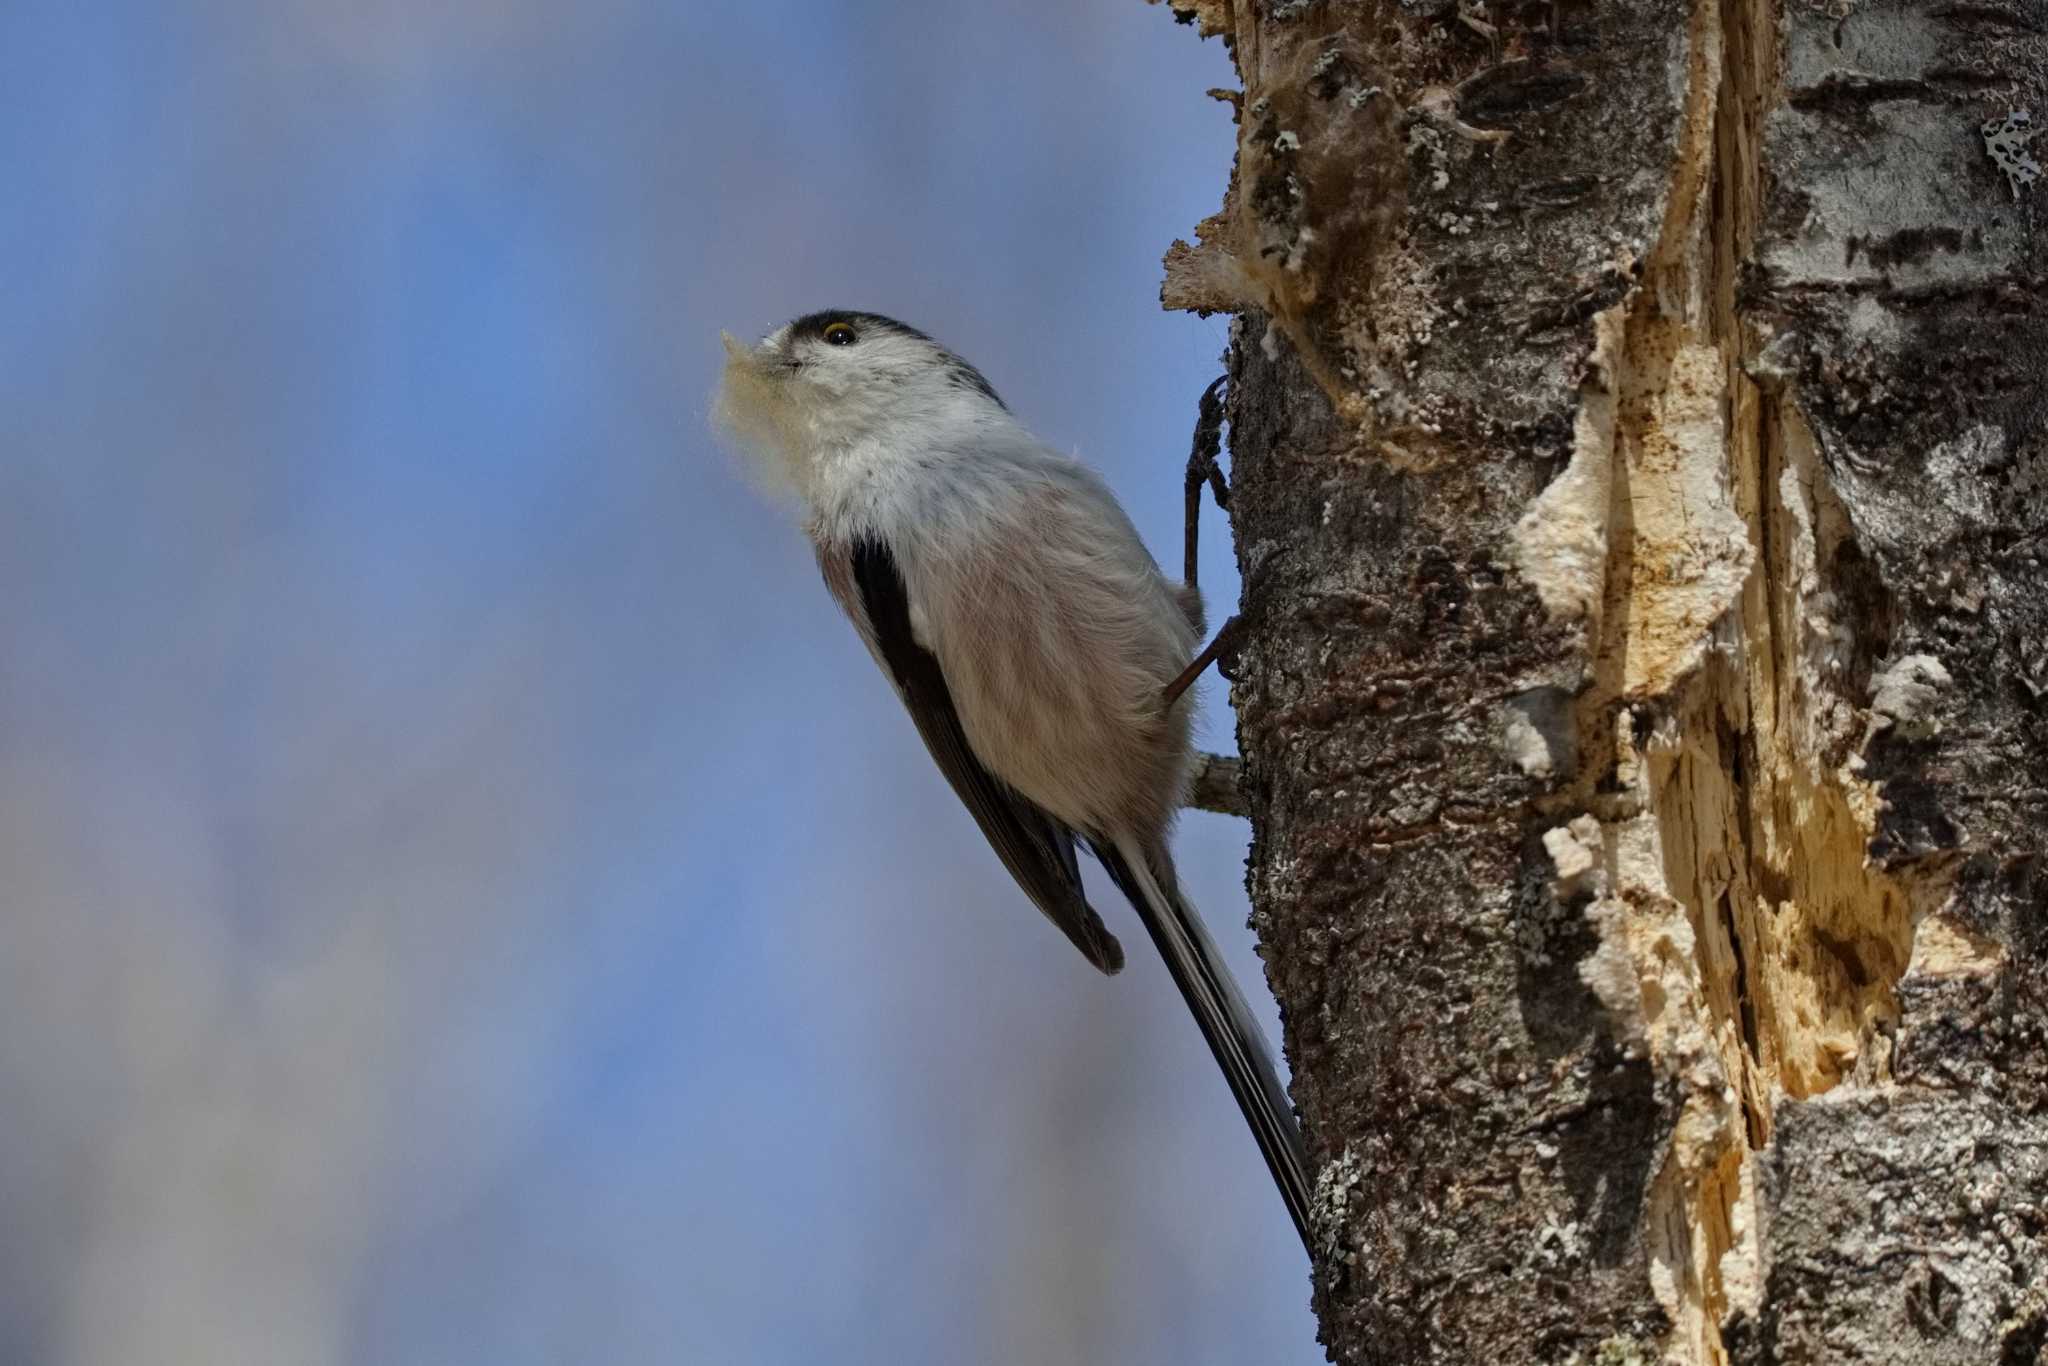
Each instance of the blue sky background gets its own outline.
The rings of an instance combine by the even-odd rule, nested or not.
[[[721,327],[750,334],[818,306],[873,307],[923,326],[971,357],[1040,434],[1103,467],[1165,564],[1178,562],[1180,472],[1196,395],[1217,370],[1224,325],[1159,311],[1160,252],[1220,202],[1232,147],[1225,53],[1136,0],[670,3],[512,0],[9,0],[0,25],[0,1115],[0,1361],[31,1363],[1313,1363],[1305,1260],[1225,1088],[1132,915],[1102,900],[1134,963],[1119,979],[1096,976],[1010,885],[824,592],[798,534],[739,477],[705,422]],[[1264,1004],[1244,917],[1242,822],[1192,815],[1177,839],[1185,882]],[[1211,515],[1204,572],[1214,616],[1236,601],[1226,528]],[[1209,686],[1204,742],[1230,748],[1229,716]]]

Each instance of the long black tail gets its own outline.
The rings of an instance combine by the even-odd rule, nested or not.
[[[1246,1118],[1306,1248],[1313,1254],[1309,1225],[1310,1182],[1307,1157],[1292,1107],[1278,1076],[1260,1028],[1192,906],[1180,895],[1170,861],[1162,851],[1153,858],[1131,840],[1104,846],[1091,844],[1102,864],[1139,913],[1194,1016]]]

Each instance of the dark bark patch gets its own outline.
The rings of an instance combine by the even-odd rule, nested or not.
[[[1611,1060],[1595,1065],[1582,1113],[1557,1131],[1558,1169],[1574,1199],[1574,1212],[1589,1234],[1587,1254],[1596,1266],[1621,1267],[1639,1250],[1644,1203],[1654,1165],[1663,1157],[1665,1118],[1678,1112],[1675,1099],[1660,1104],[1651,1065],[1644,1059]]]
[[[1866,115],[1869,106],[1879,103],[1907,100],[1925,101],[1938,98],[1937,92],[1924,80],[1879,77],[1856,72],[1832,72],[1816,84],[1788,91],[1787,101],[1793,108],[1805,112],[1827,112],[1848,114],[1860,119]]]
[[[2048,1360],[2048,1303],[2037,1303],[2007,1324],[1998,1359],[1998,1366],[2037,1366],[2044,1360]]]
[[[1925,1339],[1947,1338],[1955,1329],[1962,1304],[1960,1289],[1932,1263],[1921,1263],[1909,1276],[1903,1293],[1907,1319]]]
[[[1563,64],[1523,62],[1502,64],[1468,82],[1460,91],[1460,113],[1468,122],[1491,126],[1511,124],[1551,111],[1585,91],[1591,81],[1584,73]]]
[[[1933,10],[1931,16],[1961,30],[1997,35],[2014,34],[2036,34],[2042,31],[2038,23],[2021,9],[1981,3],[1958,3]]]
[[[1845,265],[1853,266],[1860,254],[1879,270],[1888,270],[1897,265],[1918,263],[1939,250],[1954,253],[1963,251],[1963,234],[1954,227],[1933,228],[1908,228],[1876,240],[1869,240],[1853,234],[1846,239]]]
[[[1874,863],[1888,871],[1958,849],[1962,840],[1950,811],[1954,775],[1943,770],[1936,741],[1896,739],[1891,732],[1880,732],[1866,749],[1867,775],[1879,783],[1886,805],[1866,852]]]

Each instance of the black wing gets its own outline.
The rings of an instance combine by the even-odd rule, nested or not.
[[[1024,892],[1099,970],[1112,975],[1123,967],[1123,950],[1084,896],[1072,831],[989,772],[970,747],[938,659],[914,639],[905,584],[889,550],[876,541],[862,540],[851,550],[852,574],[876,645],[931,755]]]

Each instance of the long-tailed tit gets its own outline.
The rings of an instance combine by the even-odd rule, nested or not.
[[[1193,908],[1179,891],[1167,840],[1190,767],[1189,699],[1165,694],[1201,643],[1200,595],[1165,578],[1102,479],[1032,436],[974,367],[920,331],[878,315],[830,310],[800,317],[751,347],[730,337],[717,414],[777,483],[797,495],[826,584],[904,701],[929,751],[1025,894],[1101,972],[1119,971],[1124,952],[1085,897],[1075,848],[1085,843],[1139,913],[1225,1074],[1306,1242],[1309,1168],[1295,1119],[1260,1030]]]

